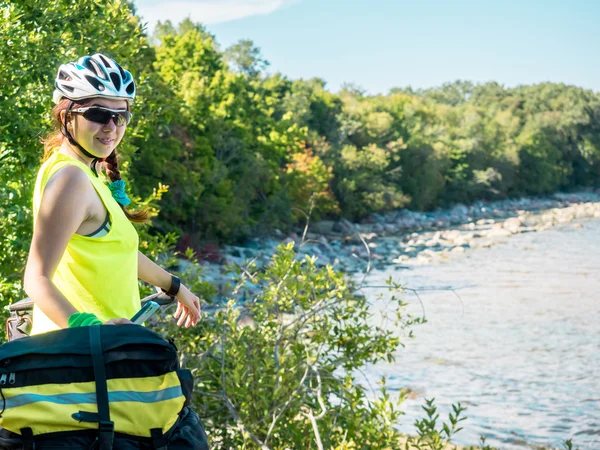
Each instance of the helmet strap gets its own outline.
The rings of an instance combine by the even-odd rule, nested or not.
[[[90,168],[95,175],[98,176],[96,169],[96,163],[102,158],[100,158],[83,148],[73,137],[70,133],[67,128],[67,120],[69,113],[71,109],[75,102],[71,100],[66,110],[64,120],[62,124],[61,131],[63,135],[67,138],[70,144],[76,147],[86,156],[92,158],[92,161],[90,165]]]

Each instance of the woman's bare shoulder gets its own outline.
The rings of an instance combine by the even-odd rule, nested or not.
[[[68,165],[56,171],[45,185],[42,203],[49,201],[72,201],[85,203],[93,191],[93,187],[88,177],[81,168],[74,165]]]

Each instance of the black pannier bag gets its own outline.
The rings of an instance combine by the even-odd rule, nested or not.
[[[208,450],[207,436],[197,414],[189,407],[193,386],[191,371],[180,369],[175,345],[149,329],[138,325],[95,325],[95,326],[65,329],[16,340],[0,346],[0,449],[48,450],[53,449],[93,449]]]

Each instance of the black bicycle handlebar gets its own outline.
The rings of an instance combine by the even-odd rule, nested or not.
[[[153,300],[161,306],[167,306],[171,304],[175,301],[175,297],[172,297],[164,293],[157,287],[154,288],[158,291],[157,292],[146,297],[141,300],[142,307],[147,301]],[[7,309],[11,312],[16,312],[29,311],[33,309],[34,302],[28,297],[5,307]]]

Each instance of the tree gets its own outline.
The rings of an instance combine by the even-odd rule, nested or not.
[[[269,62],[262,58],[260,50],[251,40],[243,39],[227,49],[224,54],[225,60],[231,64],[235,70],[248,76],[253,77],[257,76],[269,66]]]

